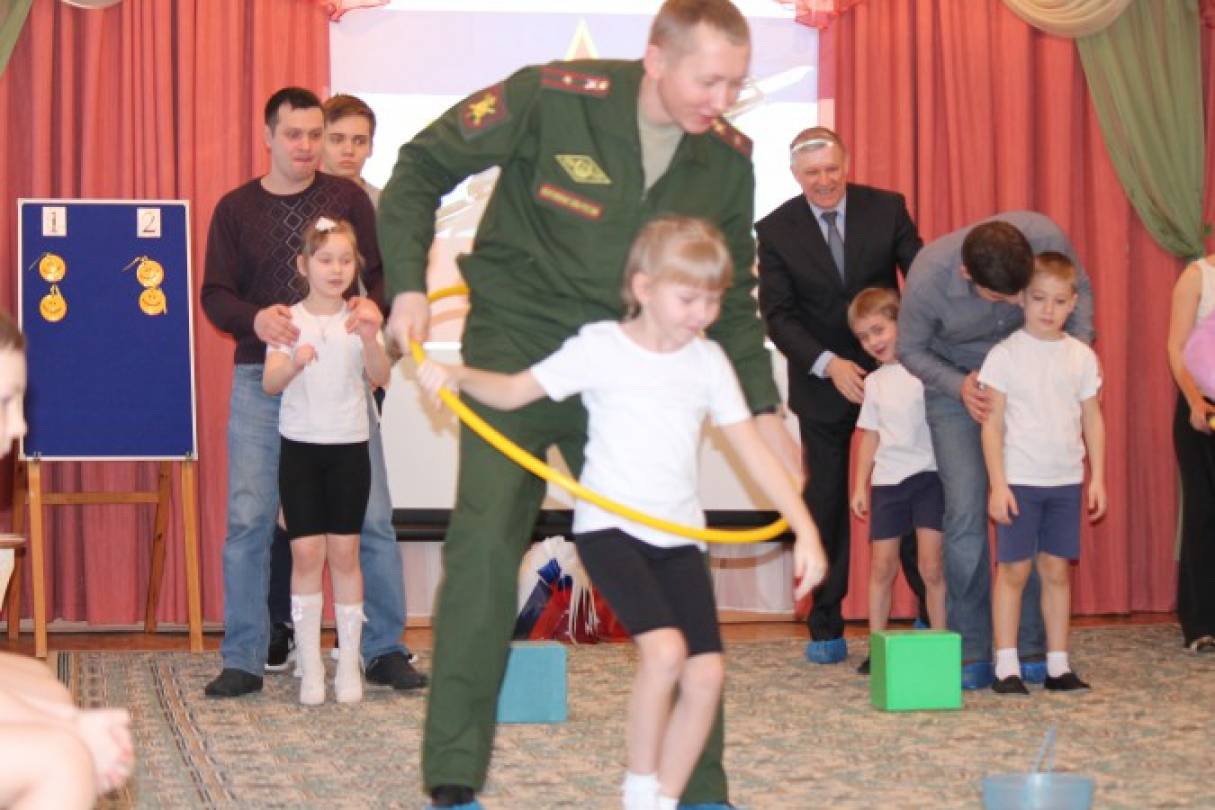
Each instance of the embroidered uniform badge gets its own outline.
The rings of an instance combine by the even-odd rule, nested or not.
[[[555,159],[558,163],[575,182],[583,184],[610,185],[612,181],[592,157],[584,155],[556,154]]]
[[[462,135],[467,140],[491,130],[509,119],[509,114],[503,85],[500,83],[475,94],[465,101],[459,112],[459,123]]]

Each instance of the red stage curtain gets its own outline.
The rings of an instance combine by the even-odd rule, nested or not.
[[[0,178],[0,252],[14,269],[0,278],[0,305],[12,312],[16,302],[15,197],[157,198],[190,200],[194,290],[200,288],[206,235],[212,208],[223,193],[267,169],[261,133],[263,101],[278,87],[295,83],[323,93],[328,75],[328,22],[324,9],[313,0],[260,0],[256,3],[221,3],[198,0],[130,0],[103,11],[79,10],[53,0],[36,0],[0,84],[0,104],[6,127]],[[151,506],[54,507],[48,510],[48,617],[105,625],[141,621],[153,519]],[[206,321],[194,302],[199,454],[199,499],[204,618],[222,621],[222,546],[225,530],[227,405],[232,368],[232,344]],[[155,463],[49,463],[48,489],[94,491],[155,487]],[[186,622],[179,513],[173,516],[160,616],[164,622]],[[29,615],[28,587],[24,615]]]
[[[1084,531],[1082,558],[1074,574],[1074,610],[1081,614],[1172,610],[1175,599],[1176,474],[1171,444],[1171,415],[1175,394],[1163,356],[1171,287],[1181,264],[1153,242],[1127,200],[1109,160],[1088,95],[1074,41],[1047,36],[1024,23],[997,0],[980,2],[869,0],[844,13],[824,35],[820,96],[834,105],[836,127],[850,148],[852,178],[903,192],[926,241],[1001,210],[1036,209],[1052,216],[1070,235],[1092,279],[1096,300],[1097,349],[1103,365],[1110,510],[1104,521]],[[853,547],[857,554],[846,611],[851,617],[865,615],[867,547],[858,533]],[[905,610],[908,603],[905,591],[897,604]]]

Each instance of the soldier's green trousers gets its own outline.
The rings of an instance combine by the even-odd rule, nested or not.
[[[518,569],[528,544],[545,491],[544,483],[462,426],[456,503],[443,548],[444,577],[440,587],[434,625],[434,657],[426,717],[422,758],[423,778],[427,791],[444,784],[465,785],[479,792],[486,781],[495,729],[496,704],[516,615]],[[586,436],[586,414],[578,397],[558,404],[546,399],[512,413],[498,412],[466,399],[468,405],[523,448],[541,457],[549,446],[556,444],[574,475],[580,473]],[[727,788],[722,761],[723,719],[720,705],[718,719],[681,801],[688,804],[726,802]]]

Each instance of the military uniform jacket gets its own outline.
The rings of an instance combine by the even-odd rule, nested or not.
[[[517,371],[543,358],[586,323],[622,316],[621,283],[628,250],[640,226],[657,215],[672,213],[703,217],[718,226],[726,237],[735,266],[734,281],[723,301],[721,316],[709,331],[730,357],[753,411],[776,405],[778,398],[754,298],[753,179],[749,139],[721,119],[702,135],[685,134],[664,174],[645,192],[637,116],[643,65],[638,61],[587,60],[528,67],[460,102],[401,148],[394,172],[380,199],[379,230],[389,294],[425,290],[425,274],[439,200],[467,177],[496,165],[502,171],[478,230],[472,252],[459,257],[460,270],[471,290],[472,309],[465,333],[465,358],[470,363],[502,371]],[[498,326],[492,342],[478,323]]]

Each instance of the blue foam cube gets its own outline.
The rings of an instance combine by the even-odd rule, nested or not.
[[[567,652],[562,644],[549,641],[512,643],[505,673],[499,695],[497,710],[497,723],[559,723],[567,720]]]

